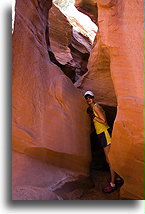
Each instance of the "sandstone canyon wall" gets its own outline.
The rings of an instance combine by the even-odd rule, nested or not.
[[[53,64],[50,59],[49,25],[48,22],[48,11],[51,7],[51,1],[40,0],[18,0],[16,3],[16,13],[13,37],[13,129],[13,199],[32,200],[37,200],[60,199],[54,192],[57,185],[76,178],[76,176],[82,174],[87,175],[89,170],[90,159],[90,152],[89,137],[90,131],[88,118],[86,114],[86,104],[80,92],[83,94],[85,90],[92,90],[95,94],[96,100],[101,104],[109,106],[117,107],[117,115],[114,124],[110,160],[114,169],[124,180],[124,184],[121,190],[121,198],[134,199],[143,199],[143,1],[130,0],[90,0],[88,6],[83,6],[87,4],[87,0],[76,0],[76,5],[90,14],[96,23],[98,23],[99,29],[89,61],[88,66],[88,72],[75,83],[76,89],[69,78],[66,77],[59,67]],[[95,20],[98,15],[98,21]],[[98,8],[97,12],[94,11]]]
[[[16,13],[12,44],[13,46],[12,52],[13,56],[12,75],[13,75],[12,104],[13,110],[12,114],[13,120],[13,182],[14,192],[13,199],[37,200],[58,199],[53,193],[49,193],[48,188],[51,182],[51,186],[69,175],[81,174],[88,175],[91,157],[90,153],[89,136],[90,131],[88,118],[85,112],[86,108],[85,100],[79,92],[74,86],[69,78],[67,78],[59,68],[51,62],[48,53],[49,47],[48,34],[49,36],[48,13],[52,2],[43,0],[39,1],[35,0],[18,0],[16,3]],[[38,163],[36,164],[36,158]]]
[[[99,30],[97,34],[95,47],[92,50],[88,66],[88,73],[75,84],[82,92],[88,89],[94,91],[97,101],[112,106],[117,106],[117,116],[114,124],[112,142],[110,156],[110,160],[114,169],[124,180],[124,184],[121,190],[121,198],[138,199],[143,199],[143,162],[144,164],[143,155],[143,121],[143,1],[131,0],[133,1],[125,0],[120,1],[118,0],[95,0],[98,6],[98,24]]]
[[[88,1],[89,0],[76,0],[75,2],[75,6],[76,6],[78,10],[89,16],[93,22],[97,24],[98,16],[98,10],[96,1],[92,0]]]
[[[50,10],[49,15],[49,29],[50,51],[51,56],[53,51],[53,53],[55,57],[55,59],[51,57],[50,59],[57,65],[58,65],[65,74],[74,82],[79,79],[80,76],[87,72],[87,64],[89,56],[89,54],[91,50],[91,46],[90,42],[88,38],[82,35],[73,29],[73,28],[61,11],[54,5],[53,5]]]

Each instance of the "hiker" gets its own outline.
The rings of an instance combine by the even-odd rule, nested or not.
[[[103,190],[106,193],[110,193],[117,189],[116,188],[115,180],[116,174],[114,170],[112,168],[109,161],[108,156],[110,148],[111,142],[111,129],[108,125],[106,120],[105,113],[101,106],[94,101],[94,96],[93,92],[89,91],[87,91],[84,95],[85,98],[89,107],[87,108],[87,112],[89,116],[93,121],[96,132],[98,139],[99,144],[103,147],[106,159],[109,165],[111,177],[111,181],[109,185]],[[121,178],[117,178],[118,182],[118,184],[121,180]]]

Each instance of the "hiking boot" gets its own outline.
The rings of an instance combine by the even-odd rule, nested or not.
[[[103,190],[104,193],[110,193],[116,190],[117,189],[115,185],[115,187],[110,186],[112,185],[110,183],[109,186],[105,187]]]

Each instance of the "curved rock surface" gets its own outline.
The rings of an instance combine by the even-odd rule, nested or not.
[[[69,46],[71,42],[72,34],[72,27],[69,23],[66,18],[58,8],[54,5],[53,4],[49,12],[49,34],[50,46],[55,56],[59,63],[63,64],[63,65],[73,61],[73,59],[71,55],[71,50],[70,52]]]
[[[91,45],[88,39],[74,30],[67,20],[67,19],[59,9],[54,5],[53,5],[49,13],[49,22],[50,26],[49,31],[50,47],[49,52],[51,57],[51,61],[53,62],[60,67],[63,72],[71,79],[73,83],[77,81],[78,80],[80,76],[87,72],[87,65],[89,56],[91,49]]]
[[[49,45],[48,36],[49,29],[48,22],[48,11],[51,7],[51,1],[41,0],[43,1],[24,0],[26,1],[16,1],[16,13],[13,37],[13,68],[13,90],[12,88],[13,98],[13,150],[26,155],[31,156],[35,159],[50,163],[58,167],[68,169],[73,172],[80,172],[77,174],[82,174],[87,175],[89,171],[89,166],[91,158],[90,152],[89,137],[90,128],[89,127],[88,118],[86,114],[86,107],[85,100],[71,82],[56,65],[53,64],[50,60],[48,52]],[[53,173],[50,167],[49,171],[50,177]],[[14,166],[13,173],[17,173]],[[16,161],[21,163],[21,158]],[[21,177],[21,173],[18,172],[18,176]],[[32,175],[32,180],[36,179]],[[27,172],[25,175],[27,181]],[[41,169],[39,173],[41,174]]]
[[[76,0],[75,2],[75,6],[76,6],[78,10],[85,14],[89,16],[94,23],[97,23],[98,17],[98,9],[96,1],[92,0],[88,1],[89,0]]]
[[[125,0],[121,1],[117,0],[96,0],[98,7],[98,17],[99,31],[97,35],[97,42],[90,56],[88,68],[88,72],[76,85],[83,91],[88,89],[94,91],[98,102],[115,106],[117,97],[117,114],[113,130],[112,145],[110,155],[110,159],[113,167],[118,174],[126,181],[121,189],[121,197],[131,199],[143,199],[143,150],[144,152],[143,143],[144,140],[143,135],[143,1],[131,0],[133,1]]]
[[[103,45],[101,40],[98,35],[97,39],[97,43],[91,52],[88,63],[88,72],[78,80],[75,84],[75,86],[81,90],[83,94],[88,90],[92,90],[94,93],[97,100],[100,104],[102,104],[110,106],[116,106],[117,104],[116,97],[110,71],[110,57],[109,52],[107,46]]]
[[[93,22],[92,21],[90,17],[84,13],[80,12],[75,6],[75,0],[63,0],[61,1],[53,0],[54,4],[58,7],[67,18],[73,27],[77,32],[79,32],[86,37],[88,37],[91,43],[92,44],[95,38],[96,34],[96,33],[98,30],[98,29],[97,25]]]
[[[51,1],[27,0],[16,2],[16,13],[13,37],[13,113],[13,155],[13,199],[32,200],[60,200],[54,190],[58,181],[68,181],[77,179],[79,174],[88,175],[89,171],[89,165],[91,160],[89,138],[90,133],[89,122],[86,112],[86,106],[85,101],[80,93],[58,67],[51,62],[48,52],[50,50],[48,16],[48,11],[51,7]],[[76,84],[82,93],[86,90],[90,90],[94,91],[97,101],[103,105],[112,106],[117,106],[117,115],[114,124],[110,160],[115,171],[123,178],[125,183],[121,189],[121,198],[126,199],[143,199],[143,103],[143,1],[115,0],[95,0],[92,2],[97,2],[99,14],[98,19],[99,29],[89,61],[88,67],[88,71]],[[76,43],[72,43],[72,49],[76,47]],[[55,174],[56,170],[60,172]]]

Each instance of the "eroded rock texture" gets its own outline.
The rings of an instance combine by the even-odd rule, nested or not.
[[[79,88],[83,93],[88,90],[92,90],[95,94],[95,96],[97,100],[100,104],[104,104],[110,106],[116,106],[116,97],[110,71],[110,57],[108,49],[105,45],[103,45],[98,34],[97,41],[97,42],[91,53],[88,63],[88,72],[78,80],[75,84],[75,86]]]
[[[98,102],[115,106],[117,97],[117,114],[113,130],[112,145],[110,155],[110,159],[113,167],[118,174],[123,177],[125,182],[121,190],[121,198],[138,199],[143,199],[143,1],[131,0],[133,1],[125,0],[121,1],[117,0],[96,0],[98,7],[98,17],[99,31],[97,35],[97,42],[90,56],[88,68],[89,72],[76,84],[82,91],[89,90],[87,89],[94,91]]]
[[[50,36],[49,34],[50,42],[50,51],[51,57],[53,53],[54,54],[51,58],[52,61],[61,68],[62,71],[71,79],[73,83],[78,80],[80,76],[87,72],[87,64],[91,49],[91,45],[88,39],[74,30],[67,20],[67,19],[58,8],[54,5],[53,5],[49,13],[49,17],[50,29],[49,28]]]
[[[94,23],[97,23],[98,17],[98,10],[96,1],[92,0],[88,1],[89,0],[76,0],[75,3],[76,6],[78,10],[85,14],[89,16]]]
[[[13,36],[13,152],[13,199],[30,200],[60,200],[57,189],[67,182],[76,180],[77,175],[87,175],[89,170],[90,159],[90,152],[89,137],[90,133],[88,117],[85,112],[87,107],[84,100],[77,89],[73,85],[71,80],[65,76],[58,66],[54,65],[50,59],[52,57],[51,52],[49,39],[48,11],[51,7],[51,1],[25,0],[20,0],[16,2],[16,11],[15,26]],[[94,5],[97,1],[98,9],[98,21],[99,29],[89,61],[88,67],[88,71],[76,84],[82,93],[87,90],[92,90],[95,94],[97,101],[103,105],[108,106],[117,106],[117,114],[113,130],[112,145],[110,155],[110,160],[115,171],[126,181],[121,189],[121,198],[132,199],[143,199],[143,1],[130,0],[94,0]],[[70,48],[73,59],[78,56],[76,53],[77,44],[72,41]],[[76,190],[74,194],[82,194]],[[78,34],[73,31],[73,35]],[[70,39],[66,37],[66,42]]]
[[[77,173],[87,175],[89,170],[90,156],[89,134],[90,130],[87,116],[85,112],[86,108],[84,99],[72,83],[70,79],[66,77],[60,69],[50,61],[48,52],[49,46],[48,35],[49,31],[48,20],[48,12],[51,7],[51,1],[20,0],[16,2],[16,13],[13,37],[13,90],[13,149],[16,153],[13,157],[13,177],[14,199],[23,199],[27,200],[40,199],[57,199],[56,195],[48,191],[49,183],[47,183],[48,178],[55,182],[70,176],[69,173],[75,177]],[[60,169],[58,173],[53,180],[55,169],[52,169],[51,164]],[[36,158],[39,164],[34,163]],[[28,159],[30,155],[33,160]],[[36,179],[36,175],[41,177]],[[44,174],[46,169],[48,173]],[[47,185],[47,191],[44,190]]]

